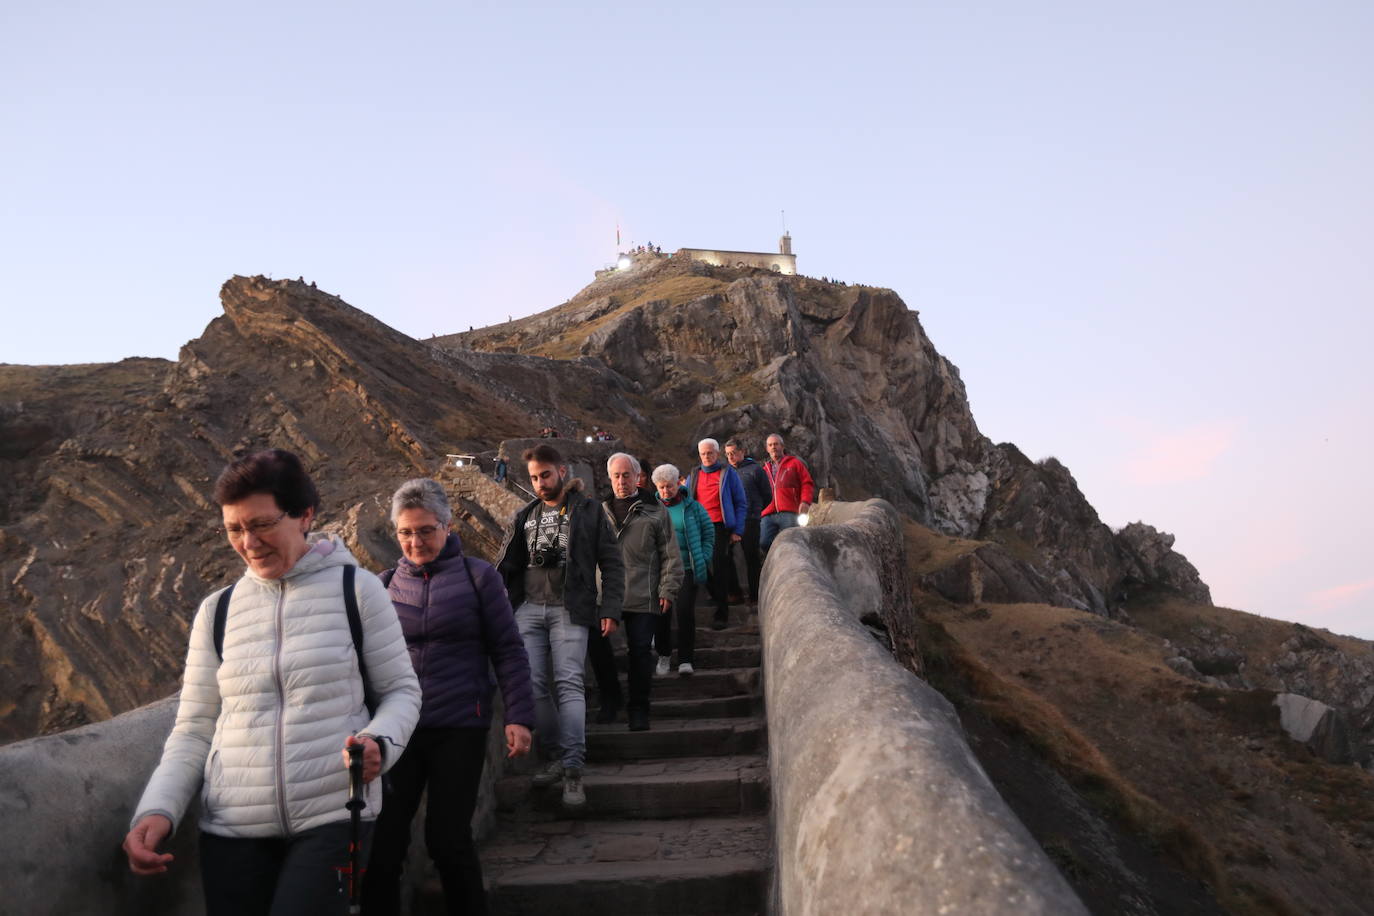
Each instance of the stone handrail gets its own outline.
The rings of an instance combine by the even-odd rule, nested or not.
[[[167,873],[149,878],[132,875],[120,846],[142,791],[159,758],[176,716],[176,695],[100,723],[0,747],[0,860],[5,871],[0,883],[0,914],[48,914],[104,916],[199,916],[204,910],[197,853],[197,805],[193,803],[176,835],[161,849],[176,856]],[[495,821],[495,782],[503,772],[504,736],[502,728],[490,729],[487,760],[474,817],[474,834],[480,839]],[[434,874],[423,848],[423,808],[416,818],[406,876],[411,889]],[[496,715],[501,720],[499,692]]]
[[[764,572],[760,605],[775,847],[772,909],[775,914],[1056,914],[1087,913],[1080,901],[997,792],[970,750],[954,709],[946,699],[897,662],[860,620],[875,613],[893,629],[910,626],[891,611],[910,601],[901,549],[902,533],[895,510],[883,500],[856,504],[830,503],[817,506],[810,526],[786,531],[773,543]]]

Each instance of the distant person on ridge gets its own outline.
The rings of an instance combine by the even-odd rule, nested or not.
[[[702,463],[692,470],[688,482],[688,494],[705,508],[715,527],[715,542],[708,587],[716,606],[711,628],[719,630],[728,626],[729,612],[727,584],[731,545],[742,540],[747,512],[747,499],[738,473],[728,463],[720,461],[720,447],[717,439],[707,438],[698,442],[698,453]]]
[[[741,478],[747,502],[745,529],[741,541],[732,548],[732,566],[734,590],[747,599],[753,608],[757,609],[761,564],[760,543],[761,513],[763,508],[773,501],[772,487],[765,469],[748,454],[739,439],[732,438],[725,443],[726,458]]]
[[[815,487],[806,465],[797,457],[787,454],[782,437],[775,433],[767,437],[766,448],[770,459],[764,466],[773,490],[773,500],[762,510],[760,546],[766,552],[780,531],[797,526],[799,514],[807,513],[814,499]]]
[[[676,617],[678,637],[678,672],[680,676],[694,675],[695,605],[698,587],[708,581],[709,565],[714,546],[715,530],[708,514],[701,504],[691,499],[682,487],[682,475],[678,468],[670,464],[664,464],[653,470],[652,479],[657,489],[657,498],[669,513],[681,558],[683,571],[682,582],[677,594],[674,613],[660,617],[655,638],[655,649],[658,655],[656,674],[666,676],[669,672],[673,648],[672,617]]]
[[[522,456],[536,498],[516,514],[497,566],[504,578],[530,664],[539,742],[547,763],[533,778],[535,786],[548,786],[561,781],[563,806],[577,810],[587,804],[582,778],[586,750],[585,731],[586,702],[583,673],[591,627],[608,637],[620,622],[625,575],[617,539],[600,504],[582,492],[582,480],[571,477],[560,453],[548,443],[526,450]],[[600,574],[600,600],[598,608],[598,570]],[[548,683],[551,666],[554,684]]]
[[[669,613],[682,581],[682,566],[670,516],[656,498],[645,502],[635,487],[641,470],[636,459],[626,453],[616,453],[606,462],[614,496],[603,505],[619,543],[625,571],[625,591],[622,622],[628,647],[628,719],[630,731],[648,730],[650,690],[655,667],[653,644],[660,617]],[[611,641],[593,632],[589,652],[602,700],[597,722],[613,722],[621,702],[621,693]]]

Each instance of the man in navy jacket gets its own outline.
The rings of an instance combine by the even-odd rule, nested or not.
[[[728,624],[728,570],[732,545],[741,541],[745,530],[748,504],[743,485],[738,473],[728,463],[721,460],[719,442],[709,437],[697,443],[701,462],[690,474],[687,493],[705,508],[715,526],[715,542],[708,587],[716,606],[712,624],[713,629],[724,629]]]

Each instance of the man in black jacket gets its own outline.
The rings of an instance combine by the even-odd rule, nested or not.
[[[731,438],[724,445],[727,460],[740,476],[747,500],[747,512],[744,533],[740,542],[732,547],[734,591],[743,596],[747,585],[747,596],[753,610],[757,610],[761,565],[760,545],[760,511],[773,500],[772,486],[763,467],[748,455],[739,439]]]
[[[531,666],[531,683],[536,704],[537,731],[544,756],[553,758],[533,778],[537,786],[563,781],[563,805],[574,809],[586,805],[581,773],[585,760],[585,696],[583,672],[591,627],[606,636],[615,631],[621,616],[625,577],[618,541],[599,503],[582,492],[582,481],[571,478],[560,454],[550,445],[541,445],[526,451],[522,457],[537,498],[517,513],[497,566],[504,579]],[[601,594],[598,608],[598,569],[601,577]],[[550,665],[553,670],[553,684],[548,683]]]

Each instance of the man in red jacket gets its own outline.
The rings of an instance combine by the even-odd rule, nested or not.
[[[798,526],[798,515],[807,513],[814,499],[815,485],[804,463],[797,457],[786,453],[782,437],[775,433],[766,438],[766,449],[770,459],[765,465],[765,470],[773,488],[773,501],[762,509],[759,548],[766,551],[778,533],[787,528]]]

